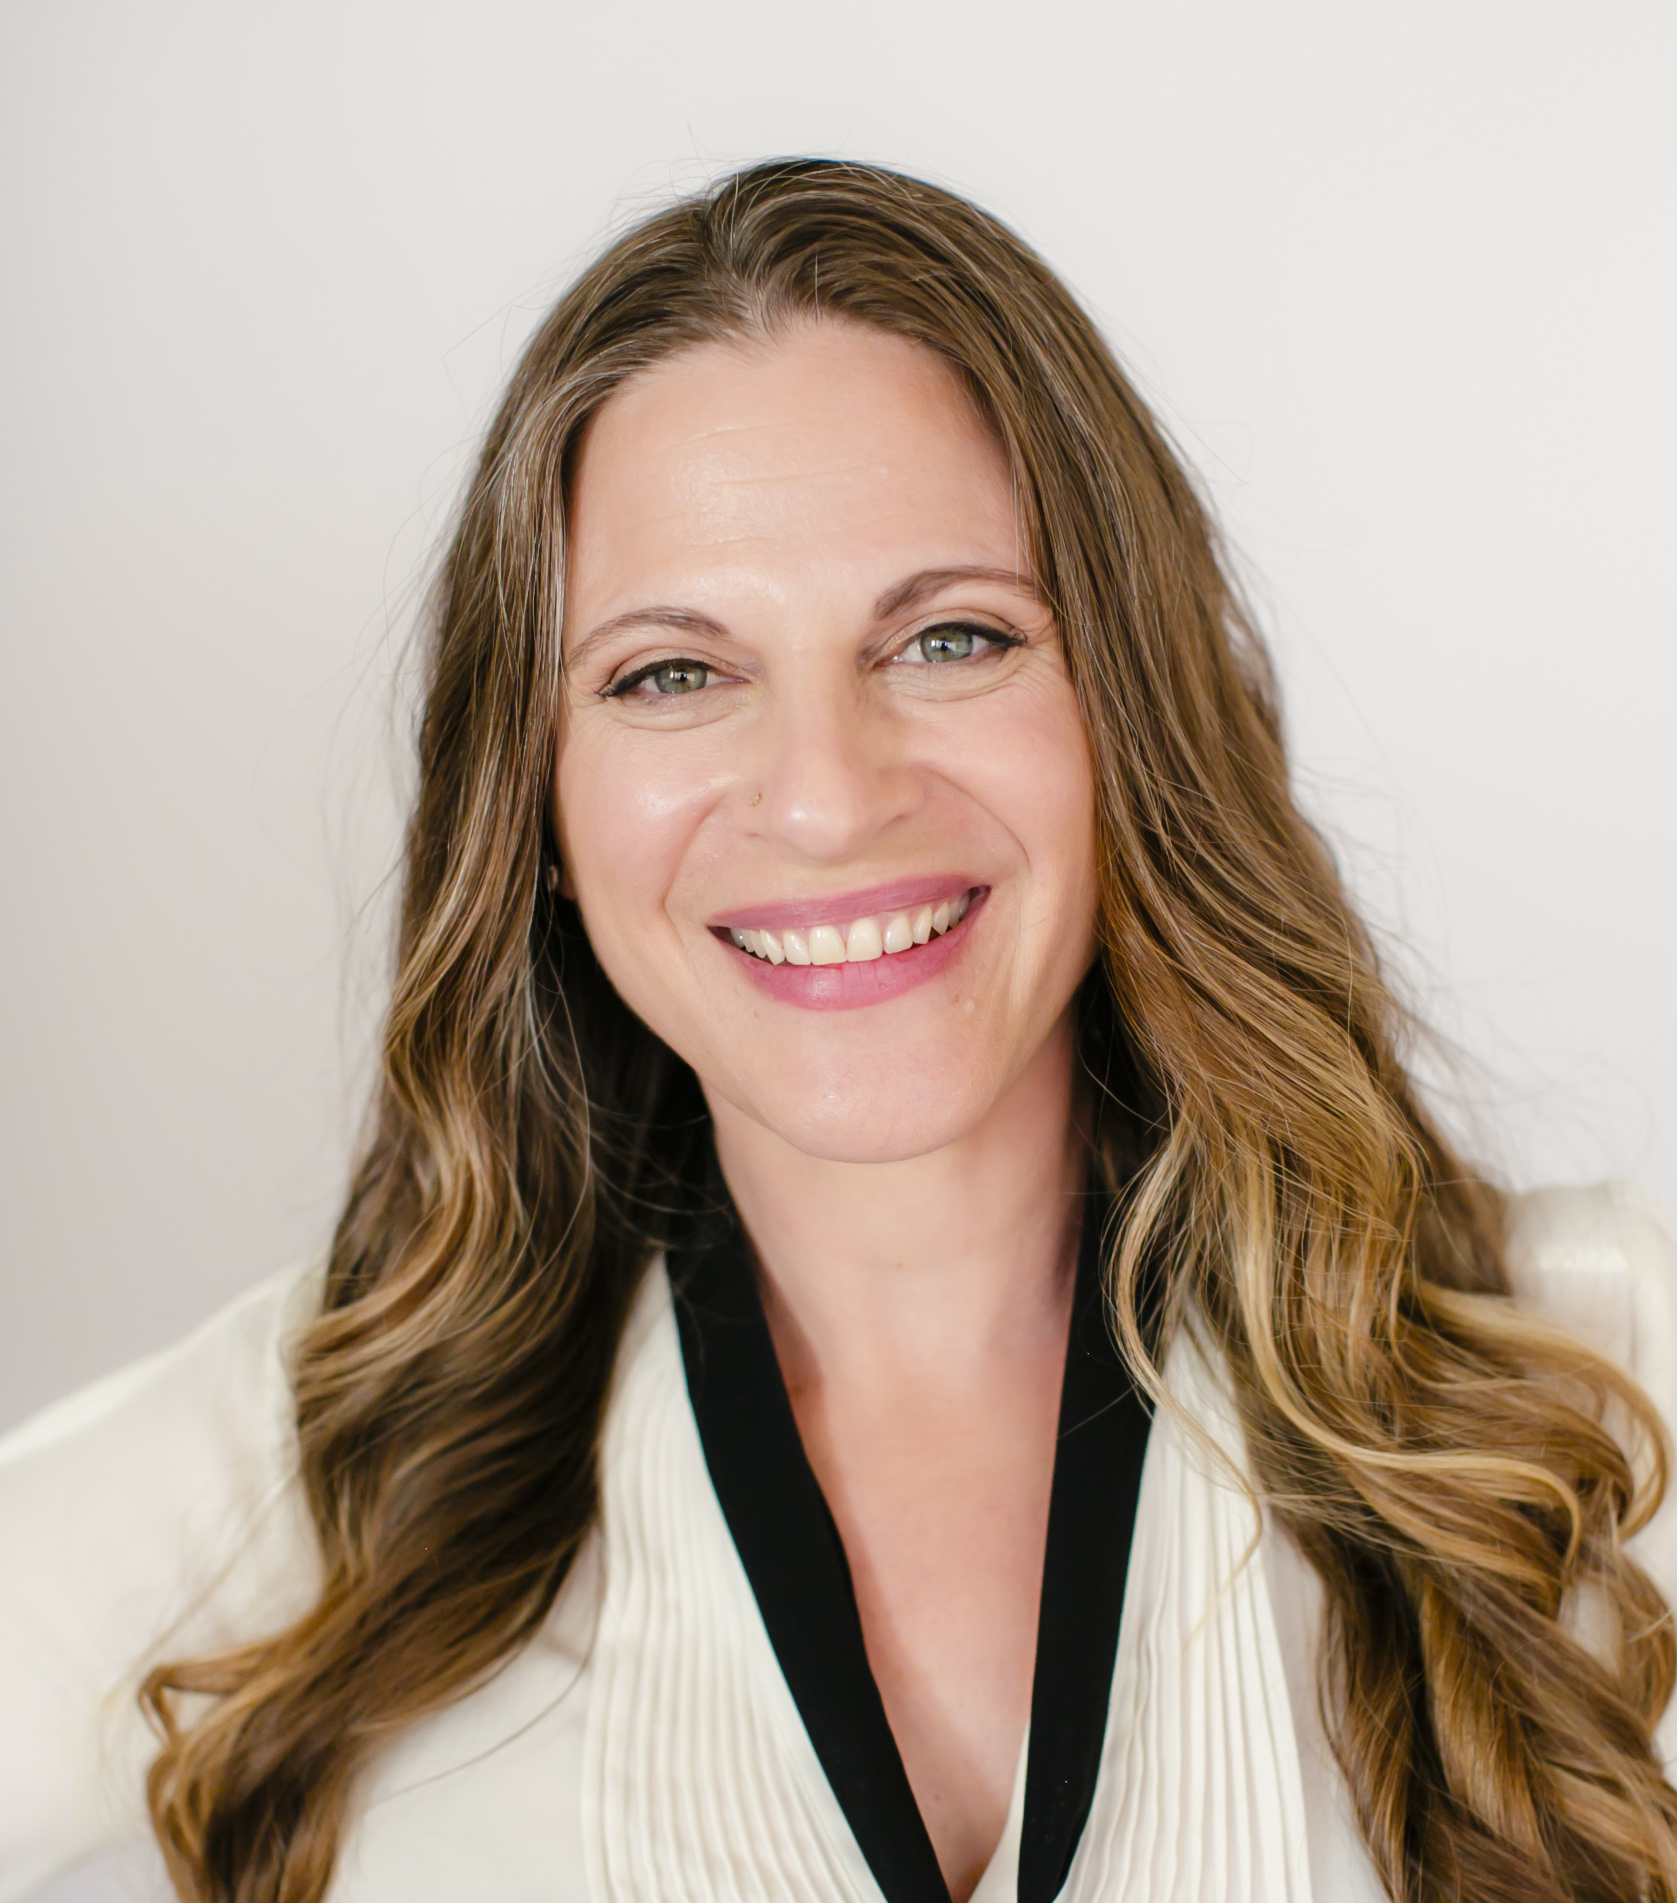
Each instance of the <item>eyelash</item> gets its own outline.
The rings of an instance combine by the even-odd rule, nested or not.
[[[648,679],[666,669],[687,668],[708,674],[716,671],[709,664],[684,656],[669,656],[644,665],[621,679],[609,683],[601,692],[601,698],[617,698],[625,696]]]
[[[908,649],[930,636],[941,634],[970,634],[984,641],[991,651],[1001,652],[1023,645],[1024,637],[983,623],[954,620],[933,624],[918,631],[889,664],[897,664]],[[602,698],[621,698],[663,670],[673,668],[689,668],[709,674],[718,671],[709,664],[687,656],[673,655],[647,663],[601,690]],[[928,660],[914,665],[933,666],[961,663],[936,663]],[[977,653],[964,659],[975,660],[981,657]],[[662,698],[681,698],[673,695]]]

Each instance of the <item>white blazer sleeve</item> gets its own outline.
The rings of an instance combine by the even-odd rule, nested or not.
[[[1677,1226],[1638,1184],[1616,1181],[1589,1188],[1554,1188],[1515,1198],[1511,1212],[1510,1259],[1518,1293],[1548,1317],[1563,1324],[1632,1373],[1662,1415],[1670,1442],[1677,1445]],[[1628,1544],[1671,1606],[1677,1608],[1677,1469],[1674,1465],[1663,1504],[1652,1521]],[[1677,1702],[1674,1698],[1658,1728],[1657,1741],[1669,1776],[1677,1780]]]
[[[294,1481],[295,1443],[285,1345],[319,1302],[319,1271],[292,1271],[260,1285],[172,1349],[121,1371],[45,1411],[0,1441],[0,1903],[9,1903],[93,1852],[146,1834],[143,1778],[156,1744],[136,1704],[136,1687],[148,1666],[277,1629],[309,1604],[319,1581],[314,1543]]]

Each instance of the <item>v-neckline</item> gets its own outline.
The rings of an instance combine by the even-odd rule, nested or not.
[[[949,1903],[949,1895],[868,1662],[848,1561],[835,1523],[804,1451],[759,1296],[749,1243],[726,1192],[717,1190],[708,1213],[667,1256],[688,1392],[710,1478],[784,1677],[823,1771],[887,1903]],[[1085,1202],[1059,1415],[1033,1677],[1017,1887],[1018,1903],[1052,1903],[1063,1886],[1091,1805],[1098,1777],[1150,1412],[1110,1337],[1100,1270],[1101,1244],[1111,1199],[1094,1192]]]

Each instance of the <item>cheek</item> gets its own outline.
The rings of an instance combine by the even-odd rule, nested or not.
[[[982,805],[1009,832],[1028,864],[1033,919],[1071,937],[1070,949],[1082,956],[1083,941],[1092,935],[1095,892],[1095,785],[1086,734],[1071,685],[1061,677],[997,710],[981,732],[967,735],[961,751],[963,782]]]
[[[555,781],[560,850],[593,944],[615,982],[623,983],[615,964],[657,952],[661,925],[669,930],[664,901],[682,866],[688,848],[710,802],[710,775],[705,762],[661,736],[619,732],[568,738],[561,750]]]

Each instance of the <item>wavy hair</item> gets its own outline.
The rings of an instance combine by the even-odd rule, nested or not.
[[[323,1562],[319,1599],[289,1629],[218,1656],[159,1667],[142,1693],[163,1742],[149,1780],[150,1812],[179,1894],[190,1903],[320,1903],[360,1772],[392,1733],[478,1684],[541,1626],[597,1513],[596,1451],[610,1373],[632,1294],[705,1133],[696,1079],[615,997],[559,884],[552,822],[567,459],[588,419],[621,383],[676,351],[813,318],[874,325],[940,353],[968,385],[1009,457],[1037,578],[1056,615],[1097,778],[1102,944],[1079,1019],[1088,1070],[1121,1068],[1147,1144],[1140,1173],[1120,1172],[1117,1136],[1098,1141],[1096,1161],[1125,1193],[1108,1271],[1130,1357],[1159,1391],[1137,1319],[1141,1263],[1163,1262],[1167,1304],[1216,1344],[1240,1402],[1254,1483],[1321,1576],[1326,1606],[1322,1709],[1374,1863],[1396,1903],[1677,1903],[1677,1805],[1651,1744],[1677,1665],[1669,1611],[1622,1544],[1658,1506],[1667,1458],[1659,1418],[1634,1383],[1510,1303],[1498,1196],[1455,1157],[1403,1069],[1408,1027],[1322,841],[1294,804],[1268,664],[1191,479],[1073,296],[1011,231],[950,192],[872,166],[795,160],[755,167],[649,217],[612,243],[547,317],[516,370],[469,487],[437,589],[390,1010],[370,1127],[331,1251],[324,1303],[294,1362],[301,1481]]]

